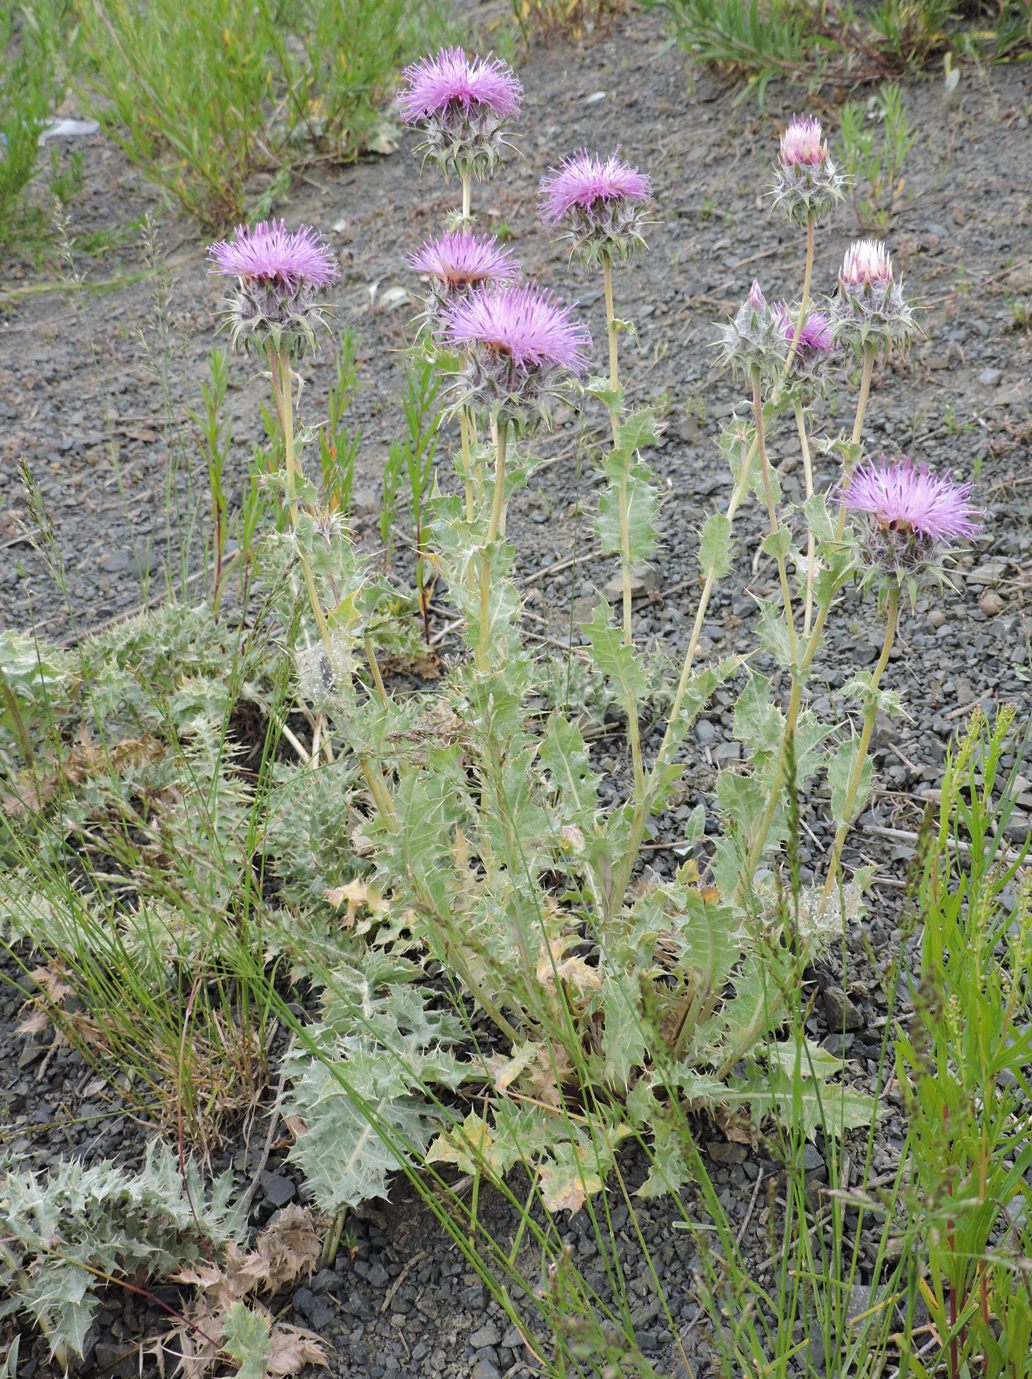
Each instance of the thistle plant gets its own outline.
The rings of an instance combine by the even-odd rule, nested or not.
[[[462,186],[462,206],[457,218],[460,228],[471,223],[471,184],[474,177],[480,178],[493,170],[506,143],[505,126],[518,112],[522,101],[522,85],[506,62],[492,56],[471,58],[460,48],[443,48],[404,69],[397,103],[404,122],[422,131],[424,158],[437,162],[445,173],[457,172]]]

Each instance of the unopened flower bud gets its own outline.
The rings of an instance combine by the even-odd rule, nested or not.
[[[827,144],[822,138],[821,122],[810,116],[794,116],[781,138],[780,153],[774,190],[774,203],[783,205],[789,217],[798,223],[823,220],[843,197],[844,180],[837,171],[829,155]]]

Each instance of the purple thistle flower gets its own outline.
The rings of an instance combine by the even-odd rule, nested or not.
[[[860,466],[839,492],[837,501],[864,521],[864,555],[870,565],[893,568],[898,574],[910,573],[930,563],[958,541],[971,539],[980,530],[980,513],[969,501],[972,485],[951,482],[934,474],[924,462],[916,466],[909,456],[898,460],[869,461]]]
[[[436,159],[446,169],[481,173],[495,164],[502,144],[501,125],[519,112],[523,94],[521,83],[507,63],[493,56],[471,58],[460,48],[441,48],[436,55],[425,57],[403,69],[403,87],[398,96],[398,105],[404,123],[424,128],[426,156]]]
[[[822,141],[822,125],[815,117],[795,115],[781,137],[780,146],[780,161],[783,167],[791,167],[802,164],[812,166],[818,166],[827,161],[829,156],[827,143]]]
[[[582,150],[563,161],[558,168],[551,169],[541,180],[539,210],[542,220],[549,226],[563,228],[586,259],[598,259],[605,251],[625,258],[644,241],[641,231],[643,210],[652,192],[649,177],[621,161],[616,151],[604,161]]]
[[[912,313],[903,296],[902,285],[895,282],[890,255],[882,241],[867,239],[853,242],[846,251],[840,273],[839,296],[836,314],[841,326],[853,332],[855,344],[861,348],[868,340],[881,338],[888,343],[905,339],[914,329]]]
[[[208,256],[214,273],[269,283],[282,283],[294,287],[305,284],[315,287],[326,285],[338,276],[337,266],[322,235],[307,225],[288,232],[284,221],[262,221],[252,228],[242,225],[237,228],[232,241],[218,241],[210,247]]]
[[[277,350],[283,345],[297,354],[314,345],[314,325],[322,319],[322,310],[315,302],[316,291],[338,277],[338,268],[324,238],[308,225],[290,232],[283,221],[264,221],[251,228],[243,225],[236,229],[232,240],[213,243],[209,250],[210,272],[237,278],[236,288],[224,302],[224,325],[229,328],[233,345],[252,346],[262,351],[270,342]]]
[[[818,309],[811,307],[799,333],[792,362],[794,372],[813,377],[823,365],[836,354],[832,324],[827,315]],[[787,345],[791,346],[797,337],[798,308],[792,308],[785,302],[779,302],[775,308],[775,315],[782,335]]]
[[[569,375],[579,377],[587,367],[591,338],[587,327],[571,318],[570,310],[553,295],[533,283],[478,290],[454,302],[443,315],[443,338],[446,344],[468,354],[469,362],[466,378],[467,399],[483,412],[498,408],[519,427],[526,425],[534,412],[547,421],[549,404]]]
[[[409,124],[417,124],[435,115],[440,115],[457,106],[468,113],[484,106],[497,118],[506,118],[518,113],[522,98],[522,85],[507,64],[496,57],[470,59],[460,47],[440,49],[436,55],[425,57],[403,69],[402,78],[408,85],[397,97],[403,120]]]
[[[858,287],[893,283],[891,259],[882,241],[868,239],[853,242],[845,253],[841,273],[841,280],[845,285]]]
[[[721,350],[721,363],[730,367],[738,376],[747,377],[757,367],[765,378],[770,378],[779,374],[783,366],[785,353],[778,318],[767,302],[758,281],[754,280],[746,298],[733,318],[722,327],[718,346]]]
[[[435,239],[428,240],[416,254],[409,256],[408,264],[414,271],[431,277],[445,289],[467,288],[491,282],[500,284],[514,281],[519,275],[519,269],[512,252],[501,245],[496,236],[476,235],[467,230],[444,233]]]
[[[822,139],[822,126],[815,117],[795,115],[781,137],[774,193],[774,204],[783,204],[790,218],[800,224],[824,219],[843,196],[843,181],[829,155],[827,143]]]

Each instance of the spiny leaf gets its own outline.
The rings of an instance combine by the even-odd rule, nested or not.
[[[239,1299],[226,1312],[223,1319],[222,1343],[225,1350],[239,1366],[237,1379],[265,1379],[269,1357],[271,1324],[267,1314],[250,1309]]]
[[[703,527],[700,542],[699,559],[703,574],[716,580],[725,576],[731,567],[732,559],[732,523],[724,513],[714,512],[707,519]]]
[[[625,709],[639,702],[646,690],[646,677],[633,648],[624,644],[620,631],[612,624],[609,606],[606,602],[599,602],[590,620],[583,625],[589,638],[593,659],[601,672],[610,682],[618,699]]]
[[[828,779],[831,790],[831,804],[833,820],[839,826],[849,824],[863,808],[870,792],[874,764],[870,756],[866,754],[860,773],[856,793],[847,813],[847,797],[850,780],[857,764],[860,748],[860,738],[842,742],[828,764]]]

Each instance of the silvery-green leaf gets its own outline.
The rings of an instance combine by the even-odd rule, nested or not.
[[[724,513],[714,512],[707,519],[703,527],[700,543],[699,560],[704,575],[715,580],[724,576],[732,565],[732,523]]]
[[[846,805],[850,779],[857,763],[860,747],[860,738],[853,738],[840,744],[828,765],[828,779],[831,792],[832,818],[838,826],[850,824],[862,810],[870,792],[873,770],[873,762],[869,755],[865,756],[856,792],[847,816]]]

